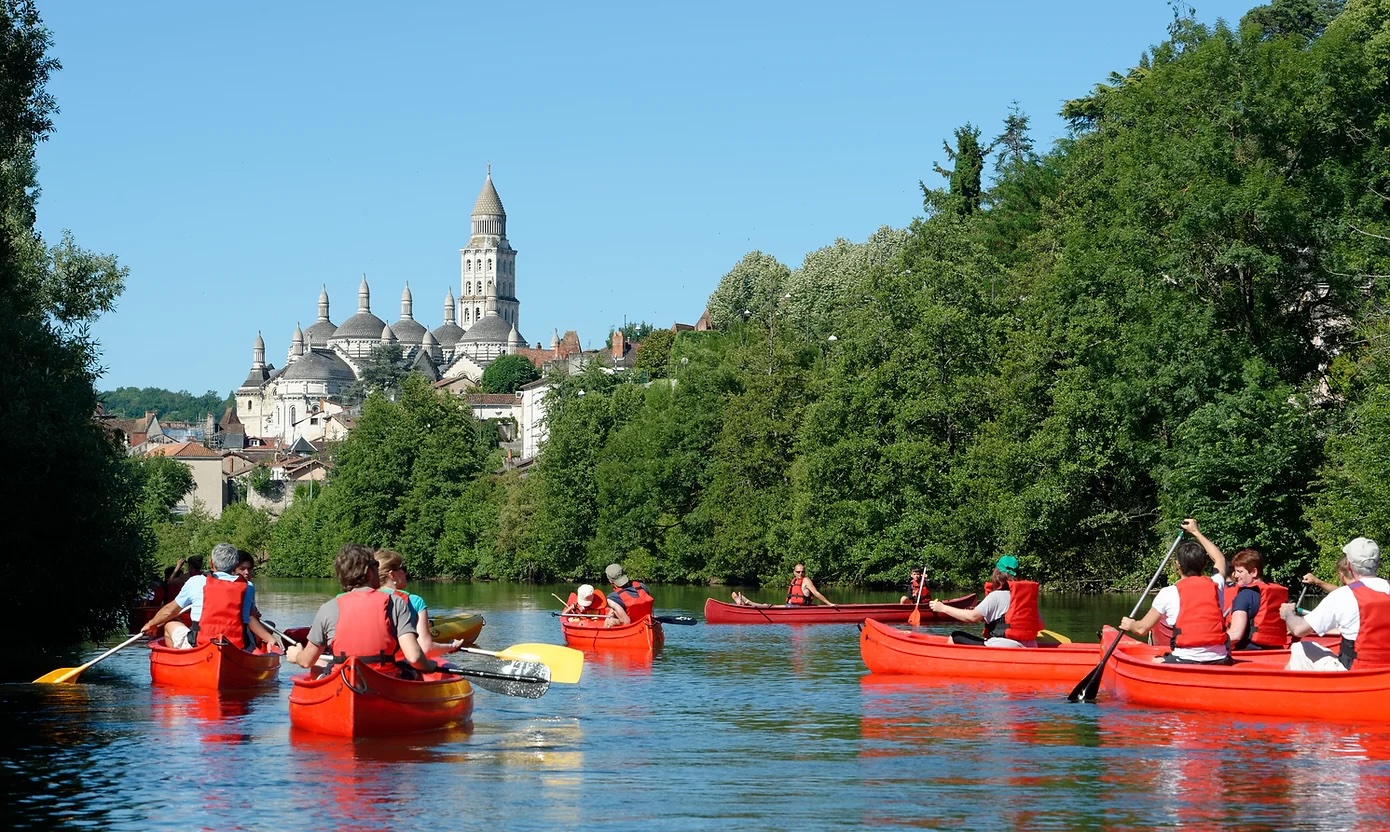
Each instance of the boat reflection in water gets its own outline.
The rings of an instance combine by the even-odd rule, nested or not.
[[[150,692],[150,718],[153,723],[173,731],[188,729],[194,731],[200,741],[211,743],[235,743],[252,741],[253,732],[247,718],[257,700],[278,704],[279,699],[274,690],[250,690],[222,691],[169,689],[152,685]]]

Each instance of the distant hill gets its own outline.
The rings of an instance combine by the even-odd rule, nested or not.
[[[155,411],[160,418],[167,421],[195,422],[204,418],[210,412],[219,418],[228,406],[232,406],[234,400],[232,394],[221,396],[211,389],[200,396],[195,396],[186,391],[175,392],[159,388],[122,387],[115,390],[99,393],[108,414],[123,418],[133,418],[142,416],[148,411]]]

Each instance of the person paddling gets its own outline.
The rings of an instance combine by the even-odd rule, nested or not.
[[[1232,577],[1237,582],[1226,590],[1228,597],[1227,634],[1232,650],[1284,649],[1288,641],[1288,631],[1279,614],[1280,606],[1288,600],[1288,589],[1278,584],[1271,584],[1262,580],[1263,557],[1258,550],[1247,548],[1235,553],[1231,558]]]
[[[934,599],[929,606],[932,611],[963,623],[983,623],[984,637],[962,632],[951,633],[952,643],[977,644],[992,647],[1037,647],[1037,635],[1045,626],[1039,611],[1039,583],[1032,581],[1021,580],[1017,576],[1019,566],[1017,558],[1011,555],[1003,555],[998,559],[988,582],[993,588],[980,604],[970,609],[960,609]]]
[[[238,559],[238,550],[228,542],[215,544],[210,556],[213,569],[209,573],[189,577],[179,589],[174,599],[159,610],[140,630],[149,638],[163,630],[166,647],[185,650],[220,639],[243,650],[255,650],[257,638],[268,645],[276,644],[276,637],[251,613],[255,606],[255,589],[247,580],[233,573]],[[176,619],[184,608],[190,608],[191,628]]]
[[[427,603],[421,596],[407,592],[408,574],[401,555],[391,550],[378,549],[374,556],[377,562],[380,585],[379,589],[384,592],[394,592],[406,598],[417,621],[416,632],[420,647],[427,655],[434,656],[456,651],[465,645],[462,640],[454,640],[447,642],[434,642],[432,635]]]
[[[807,607],[813,604],[813,598],[818,599],[827,606],[837,606],[829,601],[818,589],[810,577],[806,575],[806,570],[804,564],[798,563],[793,566],[793,577],[789,585],[785,604],[779,606],[794,607]],[[779,605],[753,602],[738,592],[733,592],[732,598],[736,605],[765,608]]]
[[[906,587],[906,594],[900,598],[900,604],[917,603],[928,603],[931,599],[931,592],[925,581],[922,566],[912,566],[910,572],[910,580]]]
[[[1150,632],[1160,620],[1172,629],[1170,652],[1154,660],[1169,663],[1230,664],[1227,630],[1224,616],[1227,562],[1220,548],[1202,534],[1195,519],[1187,518],[1180,527],[1193,539],[1184,539],[1176,548],[1176,561],[1181,577],[1175,584],[1163,588],[1155,596],[1149,612],[1137,622],[1128,616],[1121,619],[1120,629],[1142,638]],[[1209,560],[1215,568],[1210,578],[1204,575]]]
[[[641,582],[630,579],[620,564],[614,562],[605,568],[605,575],[615,590],[608,595],[609,618],[604,621],[606,626],[626,625],[650,617],[653,611],[654,599]]]
[[[304,647],[292,646],[286,654],[290,660],[314,673],[320,656],[327,652],[333,664],[341,664],[355,658],[389,675],[406,677],[416,675],[408,670],[429,673],[437,669],[436,663],[421,649],[416,631],[417,619],[406,598],[395,592],[385,593],[378,591],[380,582],[374,549],[358,544],[344,544],[335,555],[334,572],[344,592],[320,606],[313,620]],[[403,664],[396,661],[397,649],[404,656]]]
[[[583,584],[578,587],[576,592],[571,593],[562,614],[608,616],[609,609],[606,597],[601,593],[596,592],[594,586],[587,584]]]
[[[1390,668],[1390,583],[1376,576],[1380,563],[1380,549],[1374,540],[1358,537],[1346,544],[1337,567],[1343,586],[1334,589],[1306,616],[1298,616],[1295,603],[1283,603],[1279,612],[1292,635],[1300,637],[1312,634],[1325,635],[1333,629],[1341,630],[1341,643],[1338,656],[1314,642],[1300,641],[1291,645],[1287,670],[1332,671]],[[1304,576],[1304,583],[1323,584],[1310,574]]]

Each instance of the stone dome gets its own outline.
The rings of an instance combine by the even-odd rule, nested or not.
[[[280,376],[282,380],[319,381],[339,381],[350,383],[357,379],[350,366],[329,349],[310,349],[286,368]]]
[[[513,329],[512,325],[500,316],[494,313],[489,313],[465,332],[460,341],[470,343],[489,343],[506,344],[510,342]]]

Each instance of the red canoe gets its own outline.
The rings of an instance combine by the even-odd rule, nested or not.
[[[605,619],[570,616],[561,616],[561,624],[566,643],[569,647],[590,651],[619,650],[634,650],[655,651],[665,642],[661,623],[650,617],[623,626],[605,627]]]
[[[1204,666],[1200,665],[1156,663],[1152,660],[1167,650],[1135,642],[1122,642],[1107,665],[1104,681],[1108,692],[1126,702],[1164,708],[1341,721],[1390,721],[1390,712],[1384,705],[1390,698],[1390,670],[1354,670],[1343,672],[1293,671],[1283,670],[1289,654],[1284,651],[1241,652],[1233,665]]]
[[[228,645],[208,642],[187,650],[171,649],[161,638],[150,641],[150,671],[153,684],[187,689],[226,690],[250,688],[275,683],[283,655],[277,653],[248,652]]]
[[[466,724],[470,720],[473,707],[473,689],[465,679],[445,673],[427,673],[422,680],[406,680],[383,674],[351,658],[347,663],[331,668],[324,676],[314,679],[305,674],[294,677],[289,702],[290,723],[297,728],[324,734],[351,737],[395,735],[437,730]]]
[[[871,619],[865,621],[860,636],[861,655],[871,673],[898,675],[918,675],[949,678],[983,678],[1065,682],[1073,685],[1096,667],[1100,657],[1100,644],[1041,645],[1037,648],[995,648],[978,645],[952,644],[948,636],[899,630]]]
[[[914,608],[913,604],[847,604],[832,606],[788,607],[784,606],[758,607],[737,605],[711,598],[706,601],[704,615],[707,624],[799,624],[856,623],[866,620],[874,620],[891,623],[906,623]],[[954,620],[933,612],[924,604],[920,607],[922,623],[936,623]],[[973,593],[945,601],[948,606],[967,608],[973,607],[977,596]]]

